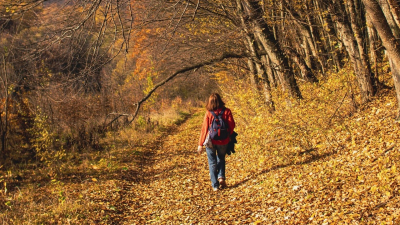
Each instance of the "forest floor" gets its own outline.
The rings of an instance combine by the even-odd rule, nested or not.
[[[214,192],[212,189],[208,170],[207,157],[205,153],[199,155],[196,151],[199,132],[204,113],[200,112],[187,117],[185,121],[178,126],[171,127],[162,135],[155,140],[135,149],[141,156],[129,166],[137,169],[131,180],[111,179],[102,181],[109,184],[108,191],[103,190],[96,193],[91,193],[90,198],[98,200],[98,215],[92,215],[88,217],[93,223],[132,224],[148,224],[152,223],[171,224],[252,224],[278,222],[286,219],[281,216],[282,206],[276,205],[272,196],[265,192],[263,182],[267,182],[265,176],[271,176],[278,167],[269,169],[261,168],[256,171],[248,171],[246,159],[246,154],[236,153],[227,156],[227,188]],[[99,218],[93,221],[92,218]]]
[[[279,161],[278,156],[267,152],[275,150],[269,146],[264,146],[265,162],[257,161],[261,153],[242,145],[241,133],[245,129],[240,129],[236,153],[227,156],[226,174],[228,188],[214,192],[211,187],[206,153],[199,155],[196,151],[200,128],[205,112],[199,109],[192,113],[188,114],[178,123],[171,126],[149,139],[131,140],[120,134],[113,138],[113,151],[102,152],[98,157],[87,162],[85,166],[70,169],[58,177],[39,179],[33,175],[21,173],[22,181],[7,184],[7,193],[2,193],[0,224],[218,224],[399,224],[400,210],[399,184],[400,180],[398,172],[400,152],[397,146],[399,125],[386,115],[375,110],[372,118],[365,114],[361,117],[357,115],[350,119],[358,125],[357,137],[342,141],[349,145],[340,149],[312,149],[294,154],[288,153]],[[380,147],[373,148],[367,145],[376,138],[383,143]],[[373,128],[372,122],[382,126]],[[285,161],[284,157],[297,159]],[[369,141],[360,140],[361,135]]]
[[[206,153],[199,155],[196,151],[199,129],[204,115],[202,111],[189,116],[181,125],[172,127],[164,134],[152,142],[144,145],[139,151],[143,153],[141,159],[135,163],[138,172],[134,181],[129,180],[109,181],[115,185],[108,195],[116,195],[113,199],[104,196],[104,189],[97,199],[102,199],[104,207],[100,212],[99,218],[109,215],[106,223],[139,224],[272,224],[371,224],[379,223],[390,224],[399,223],[400,209],[399,191],[397,183],[400,177],[394,170],[395,165],[385,165],[393,174],[389,183],[393,190],[386,189],[388,193],[377,198],[368,196],[376,195],[380,187],[375,176],[386,176],[373,173],[378,166],[379,156],[373,157],[367,162],[354,156],[356,152],[345,153],[331,152],[305,152],[309,157],[301,163],[276,165],[269,167],[258,166],[252,159],[252,151],[238,148],[236,153],[227,156],[227,188],[214,192],[211,187]],[[352,172],[371,162],[377,162],[367,173],[372,177],[366,177]],[[397,158],[399,150],[389,145],[382,154],[389,154],[392,150]],[[374,180],[371,184],[366,180]],[[117,187],[119,191],[111,191]],[[382,188],[386,181],[382,181]],[[111,211],[109,205],[113,205]],[[98,223],[102,221],[92,221]]]

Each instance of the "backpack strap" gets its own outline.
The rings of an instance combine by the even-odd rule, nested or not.
[[[210,113],[213,115],[214,119],[218,117],[217,116],[214,112],[215,111],[210,110]]]
[[[217,119],[219,115],[223,115],[224,112],[226,108],[225,107],[223,108],[222,109],[217,116],[216,114],[215,114],[213,110],[210,110],[211,114],[213,115],[215,119]]]
[[[223,115],[226,108],[225,107],[223,108],[222,109],[219,114],[220,115],[222,116]]]

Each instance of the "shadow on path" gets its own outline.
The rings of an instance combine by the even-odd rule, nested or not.
[[[326,153],[318,155],[313,155],[308,159],[302,162],[298,163],[290,163],[281,165],[277,165],[272,167],[268,169],[265,169],[254,174],[235,184],[228,187],[229,188],[236,188],[259,176],[263,174],[283,168],[291,166],[302,165],[311,163],[328,157],[336,153],[337,152],[328,152],[330,153]]]

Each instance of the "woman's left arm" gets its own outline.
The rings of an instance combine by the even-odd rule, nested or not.
[[[227,116],[227,121],[229,126],[230,134],[234,133],[233,132],[235,127],[235,123],[231,110],[228,110],[227,113],[228,113]]]

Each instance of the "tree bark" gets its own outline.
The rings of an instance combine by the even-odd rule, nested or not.
[[[299,67],[302,78],[306,81],[314,83],[318,82],[318,80],[306,63],[299,53],[289,47],[286,47],[284,48],[286,53],[297,65]]]
[[[303,40],[303,47],[306,53],[306,60],[305,60],[309,68],[316,69],[314,65],[313,59],[318,59],[317,49],[316,48],[313,35],[312,36],[312,31],[307,28],[304,24],[300,22],[300,15],[289,7],[285,7],[290,14],[300,33]],[[320,67],[322,71],[322,65],[318,66]]]
[[[327,26],[330,48],[330,51],[332,55],[333,62],[333,66],[334,64],[336,68],[336,71],[338,71],[342,68],[343,64],[343,63],[340,59],[340,53],[336,48],[338,42],[335,31],[334,26],[332,19],[330,15],[329,15],[325,18],[324,19],[324,23],[328,25]],[[334,38],[334,40],[331,39]]]
[[[331,16],[328,14],[323,14],[322,12],[326,11],[326,8],[321,8],[318,0],[314,0],[313,2],[314,6],[316,9],[320,21],[319,21],[322,27],[320,28],[322,33],[326,52],[330,52],[327,54],[329,59],[325,62],[328,67],[334,69],[338,72],[341,68],[341,63],[338,56],[338,52],[335,49],[337,41],[336,39],[336,35],[333,23],[332,22]]]
[[[8,119],[8,111],[9,111],[8,107],[9,103],[8,88],[8,78],[6,62],[4,55],[3,54],[3,58],[2,62],[3,66],[4,79],[2,79],[3,82],[5,95],[4,110],[5,117],[4,121],[4,127],[2,127],[1,132],[2,130],[1,136],[1,140],[2,144],[1,148],[1,152],[3,162],[5,161],[8,155],[7,143],[8,127],[9,122]],[[1,115],[3,113],[1,112],[0,112]],[[1,120],[1,116],[0,118]]]
[[[264,22],[262,14],[262,10],[260,13],[260,8],[257,1],[253,0],[243,0],[242,3],[250,23],[251,29],[255,36],[261,44],[267,53],[270,58],[276,72],[280,80],[283,91],[289,93],[289,95],[295,98],[302,98],[300,90],[294,77],[294,75],[290,68],[287,58],[284,57],[282,49],[279,43],[273,36],[268,27]]]
[[[277,83],[274,72],[271,68],[271,63],[268,55],[261,55],[261,60],[263,64],[266,71],[266,73],[268,77],[269,82],[271,87],[275,88],[277,87]]]
[[[392,31],[394,36],[397,38],[400,38],[400,29],[395,20],[392,14],[389,4],[387,0],[379,0],[379,4],[382,11],[388,24]]]
[[[373,24],[377,31],[379,36],[381,37],[382,43],[386,50],[390,59],[390,64],[395,87],[398,105],[398,117],[400,112],[400,43],[396,39],[393,33],[389,24],[385,18],[385,16],[379,4],[374,0],[362,0],[365,6],[367,14],[369,15]]]
[[[400,29],[400,6],[398,2],[399,1],[393,0],[387,0],[388,4],[389,4],[390,10],[392,14],[394,20],[398,28],[399,27]]]
[[[326,51],[326,50],[321,48],[320,44],[318,44],[319,40],[320,42],[319,33],[314,29],[315,25],[310,17],[310,14],[306,14],[307,22],[309,28],[308,29],[310,32],[312,40],[315,50],[315,56],[317,60],[319,63],[321,71],[323,74],[325,73],[326,59],[322,52],[325,53]]]
[[[359,48],[358,44],[352,29],[351,28],[351,22],[343,6],[342,1],[334,1],[334,3],[330,9],[333,13],[340,15],[336,17],[337,27],[341,37],[341,39],[347,51],[353,67],[358,82],[362,100],[363,103],[367,102],[374,95],[374,91],[373,84],[371,78],[371,73],[366,70],[367,66],[362,60],[362,53]]]
[[[247,27],[243,14],[244,12],[239,0],[237,0],[237,6],[238,14],[240,18],[242,29],[245,37],[248,50],[253,61],[256,69],[257,75],[257,79],[261,80],[261,82],[263,86],[263,91],[266,103],[270,106],[273,111],[274,107],[274,104],[272,98],[270,83],[266,74],[265,68],[261,63],[261,58],[258,53],[258,45]]]
[[[374,68],[374,73],[376,82],[379,84],[378,65],[377,66],[378,58],[381,58],[381,54],[379,53],[378,48],[380,46],[379,42],[379,38],[377,34],[376,30],[371,21],[371,20],[370,16],[366,14],[367,25],[367,29],[369,42],[369,47],[370,59],[373,64]]]
[[[251,86],[255,89],[257,89],[258,83],[257,74],[255,68],[255,66],[252,60],[250,59],[252,58],[248,58],[247,63],[248,67],[250,71],[250,80]]]
[[[357,3],[353,0],[347,0],[351,24],[352,29],[354,33],[355,39],[357,43],[360,60],[359,58],[360,67],[361,71],[360,70],[361,76],[360,74],[362,84],[363,88],[367,91],[367,101],[371,96],[375,95],[377,87],[376,88],[376,83],[372,74],[367,52],[364,46],[365,41],[358,21],[361,20],[356,16],[360,14],[358,7],[356,8]]]

